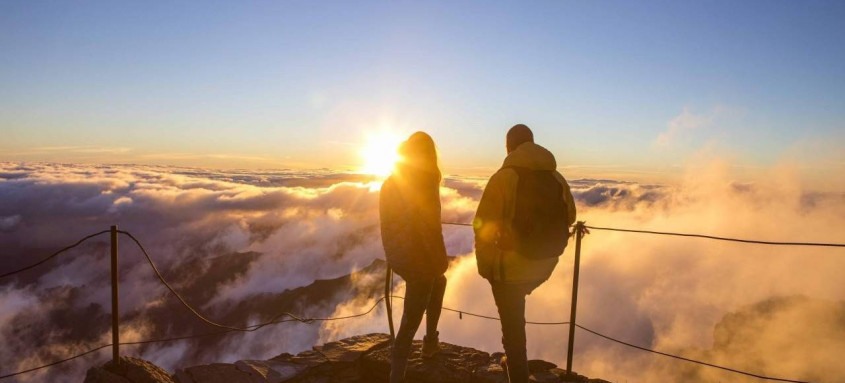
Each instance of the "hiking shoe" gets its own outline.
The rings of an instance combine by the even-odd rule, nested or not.
[[[433,336],[427,334],[424,338],[421,353],[422,358],[431,358],[440,352],[439,341],[438,337],[440,332],[435,332]]]

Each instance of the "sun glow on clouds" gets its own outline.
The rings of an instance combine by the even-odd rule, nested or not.
[[[402,140],[398,134],[387,131],[383,131],[378,133],[369,135],[366,140],[364,147],[360,150],[360,154],[363,160],[363,164],[360,170],[363,173],[370,174],[381,177],[387,177],[392,171],[396,162],[399,160],[398,147]]]
[[[3,271],[27,264],[46,247],[58,248],[115,223],[139,236],[156,261],[191,302],[215,317],[241,323],[277,315],[275,303],[285,291],[345,275],[383,257],[378,220],[378,194],[366,189],[369,175],[316,171],[220,171],[204,169],[117,165],[0,164],[0,261]],[[744,306],[785,296],[802,295],[842,307],[841,270],[845,269],[845,260],[837,250],[760,247],[595,231],[584,241],[579,297],[578,320],[620,339],[751,371],[818,382],[829,381],[818,377],[845,376],[842,365],[828,361],[845,352],[841,334],[841,315],[802,304],[769,319],[735,321],[741,331],[726,332],[717,325]],[[822,193],[803,187],[798,176],[777,169],[758,183],[734,182],[728,162],[714,160],[692,166],[682,184],[670,186],[595,179],[569,179],[581,218],[600,226],[661,229],[763,239],[837,241],[845,224],[845,193]],[[0,372],[21,370],[73,355],[77,349],[101,344],[109,335],[108,323],[84,319],[108,314],[108,265],[101,262],[106,240],[86,242],[64,261],[48,263],[30,272],[32,282],[21,286],[13,280],[0,280]],[[228,360],[263,359],[281,352],[298,352],[340,337],[386,331],[385,311],[381,307],[357,320],[271,327],[258,332],[136,348],[138,354],[170,370]],[[137,251],[129,248],[121,263],[124,330],[134,339],[164,338],[202,331],[152,275]],[[637,382],[667,381],[750,382],[725,373],[687,370],[671,361],[616,348],[598,337],[577,336],[576,367],[584,375]],[[448,253],[460,257],[449,267],[445,306],[496,316],[489,284],[477,274],[471,229],[449,225],[442,227]],[[570,244],[550,280],[530,295],[526,317],[532,320],[555,321],[568,319],[574,245]],[[471,320],[446,311],[441,318],[441,340],[491,352],[501,350],[499,322]],[[442,219],[449,222],[470,222],[487,179],[447,177],[441,187]],[[360,289],[361,294],[347,303],[353,291],[325,291],[325,305],[302,305],[296,314],[324,317],[358,313],[378,299],[379,290]],[[566,340],[558,326],[528,326],[529,357],[560,363],[565,358]],[[20,382],[82,380],[89,364],[77,362],[63,370],[45,369]],[[718,334],[735,335],[725,347],[713,343]],[[394,294],[403,295],[404,283],[397,282]],[[398,321],[402,303],[396,301],[394,320]]]

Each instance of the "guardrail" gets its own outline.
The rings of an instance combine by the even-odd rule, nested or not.
[[[101,231],[84,237],[75,243],[63,248],[32,264],[16,270],[0,274],[1,279],[32,269],[80,245],[86,241],[106,233],[110,233],[112,343],[98,346],[70,357],[43,365],[16,372],[0,375],[0,380],[55,366],[90,354],[111,346],[113,362],[119,365],[120,346],[149,344],[176,341],[237,332],[253,332],[270,325],[294,321],[304,323],[344,320],[368,315],[384,300],[392,337],[394,331],[392,316],[392,298],[405,298],[392,295],[392,278],[389,265],[385,282],[385,295],[380,298],[366,311],[348,316],[323,318],[306,318],[287,312],[281,312],[270,320],[260,324],[243,327],[232,326],[218,323],[205,317],[185,300],[164,278],[139,240],[129,232],[118,230],[116,225],[107,230]],[[119,320],[118,235],[125,235],[139,247],[158,279],[181,304],[203,322],[221,329],[220,331],[176,337],[121,343],[119,339]],[[632,344],[600,333],[576,323],[578,289],[582,238],[591,230],[599,230],[659,235],[690,237],[752,244],[782,246],[811,246],[845,248],[845,244],[804,242],[780,242],[721,237],[699,234],[679,233],[590,226],[581,221],[573,225],[573,233],[576,237],[570,322],[525,322],[534,325],[569,325],[569,334],[567,360],[567,372],[571,373],[574,353],[574,337],[576,328],[611,341],[637,349],[705,366],[766,380],[799,383],[810,383],[799,380],[771,377],[674,355]],[[499,318],[443,307],[443,310],[458,313],[461,318],[465,315],[484,319],[499,320]],[[468,223],[442,222],[447,225],[472,226]]]

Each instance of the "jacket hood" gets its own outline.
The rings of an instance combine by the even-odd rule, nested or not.
[[[544,147],[531,142],[527,142],[518,146],[515,150],[508,154],[503,163],[503,167],[511,166],[518,167],[523,167],[535,170],[557,170],[556,161],[554,155]]]

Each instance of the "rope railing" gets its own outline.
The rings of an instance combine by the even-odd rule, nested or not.
[[[110,230],[105,230],[84,237],[73,244],[69,245],[34,263],[19,269],[1,274],[0,275],[0,279],[20,273],[29,270],[38,266],[54,258],[59,255],[79,246],[84,242],[90,239],[106,233],[110,233]]]
[[[229,328],[219,331],[210,332],[191,335],[148,340],[129,342],[120,342],[119,346],[126,346],[152,344],[192,339],[211,336],[229,334],[239,332],[254,331],[271,325],[289,322],[299,322],[308,324],[323,321],[330,321],[350,319],[367,315],[374,311],[383,300],[385,298],[379,298],[368,310],[358,314],[341,317],[325,318],[301,318],[297,316],[292,316],[288,319],[280,319],[277,317],[270,321],[246,327],[241,329]],[[82,357],[103,349],[114,346],[113,342],[94,347],[88,350],[70,357],[52,362],[44,365],[4,375],[0,375],[0,380],[28,373],[47,368]]]
[[[287,316],[295,320],[302,322],[307,322],[306,320],[287,312],[280,313],[269,322],[258,326],[242,327],[231,326],[218,323],[207,318],[187,302],[164,278],[141,243],[131,233],[124,231],[117,231],[120,233],[129,237],[138,247],[141,251],[158,279],[181,304],[195,316],[205,323],[215,327],[235,331],[250,332],[255,331],[263,327],[284,316]]]
[[[781,378],[771,377],[740,370],[705,362],[683,357],[632,344],[618,339],[613,338],[590,329],[576,323],[574,324],[577,328],[602,338],[636,349],[676,359],[726,371],[766,380],[786,382],[797,383],[808,383],[810,382]]]
[[[745,239],[715,236],[711,235],[644,230],[604,227],[586,225],[585,228],[596,230],[635,233],[673,236],[690,237],[743,243],[784,246],[809,246],[845,248],[845,244],[837,243],[803,242],[789,242],[769,241]],[[72,249],[80,245],[89,239],[109,232],[109,229],[86,236],[75,243],[59,250],[48,256],[28,266],[12,271],[0,274],[0,279],[8,277],[36,267],[63,253]],[[472,223],[450,222],[442,222],[442,224],[448,225],[472,227]],[[122,234],[128,234],[127,232],[121,231]]]
[[[596,230],[621,232],[647,234],[671,236],[688,237],[707,239],[722,241],[734,242],[752,244],[782,246],[799,246],[822,247],[832,247],[845,248],[845,244],[835,243],[803,242],[789,242],[769,241],[745,239],[724,237],[709,235],[658,231],[646,230],[624,229],[620,228],[602,227],[586,225],[585,228]]]
[[[223,330],[191,335],[130,342],[116,342],[121,346],[141,345],[168,342],[241,332],[252,332],[271,325],[289,322],[298,322],[308,324],[319,322],[345,320],[366,316],[373,312],[382,301],[389,302],[391,298],[405,299],[403,297],[386,294],[380,298],[367,310],[360,313],[339,317],[307,318],[284,311],[274,316],[271,320],[258,324],[240,327],[218,323],[207,318],[185,300],[165,279],[140,241],[127,231],[117,230],[114,226],[111,231],[126,236],[136,244],[158,279],[179,302],[183,306],[204,323]],[[767,380],[797,383],[810,383],[804,381],[766,376],[671,354],[636,345],[605,335],[574,322],[574,314],[572,320],[565,322],[548,322],[526,321],[526,324],[537,325],[568,325],[599,337],[636,349],[704,366]],[[795,246],[845,247],[845,244],[805,242],[785,242],[763,241],[695,234],[626,229],[592,226],[580,222],[575,225],[576,233],[580,230],[579,238],[588,232],[587,229],[700,238],[744,243],[768,245]],[[30,265],[16,270],[0,274],[0,278],[11,276],[34,268],[80,245],[91,238],[110,232],[105,230],[84,237],[72,245],[65,247]],[[0,380],[55,366],[93,353],[102,349],[116,346],[114,342],[94,347],[78,354],[40,366],[0,376]],[[477,318],[500,321],[500,318],[442,306],[442,310],[457,313],[461,320],[464,315]],[[443,222],[444,225],[473,226],[469,223]],[[392,312],[392,306],[388,309]]]
[[[501,320],[499,317],[489,316],[452,308],[447,307],[443,306],[440,310],[452,312],[459,314],[459,319],[463,319],[463,315],[467,315],[467,316],[485,319],[497,321]],[[547,322],[527,321],[524,323],[534,325],[568,325],[570,322]],[[390,295],[389,298],[404,299],[406,297],[394,295]],[[379,301],[384,300],[383,296]]]
[[[768,245],[785,246],[805,246],[828,247],[834,247],[845,248],[845,244],[837,243],[805,242],[790,242],[770,241],[746,239],[699,234],[671,232],[648,230],[641,230],[620,228],[604,227],[585,225],[587,229],[606,231],[610,231],[647,234],[688,237],[707,239],[742,243]],[[472,223],[450,222],[442,222],[442,224],[448,225],[472,227]]]
[[[810,383],[803,381],[765,376],[705,362],[691,359],[676,355],[663,352],[629,343],[603,334],[576,323],[574,325],[579,329],[607,340],[633,348],[684,361],[715,368],[744,375],[767,380],[795,383]],[[442,307],[442,310],[448,311],[470,316],[492,320],[500,321],[501,318],[476,314],[450,308]],[[540,325],[569,325],[571,322],[544,322],[526,321],[525,324]],[[398,296],[391,296],[391,298],[404,299],[404,297]]]
[[[350,319],[367,315],[373,312],[376,308],[385,298],[380,296],[367,311],[356,314],[342,317],[324,318],[307,318],[293,317],[289,319],[281,320],[276,319],[260,324],[249,326],[244,329],[227,329],[220,331],[183,336],[132,342],[121,342],[120,346],[142,345],[192,339],[203,337],[227,334],[244,331],[254,331],[270,325],[294,321],[308,324],[320,321],[329,321]],[[619,340],[600,333],[576,323],[577,328],[603,338],[626,346],[685,361],[767,380],[797,383],[810,383],[803,381],[771,377],[769,377],[687,358],[650,349]],[[82,357],[103,349],[113,346],[111,342],[90,349],[79,354],[44,365],[0,376],[0,380],[47,368]],[[442,310],[460,314],[462,319],[463,315],[491,320],[500,321],[498,317],[489,316],[451,308],[443,306]],[[570,322],[546,322],[526,321],[526,324],[537,325],[568,325]],[[402,296],[390,295],[391,298],[406,299]]]

